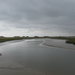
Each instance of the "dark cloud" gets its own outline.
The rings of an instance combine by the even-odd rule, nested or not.
[[[31,28],[37,29],[47,33],[47,31],[54,32],[54,31],[58,33],[57,35],[59,35],[58,31],[59,32],[63,33],[64,36],[66,32],[68,36],[69,35],[74,35],[75,29],[74,31],[75,27],[75,1],[73,0],[0,0],[0,21],[7,23],[6,26],[10,26],[10,27],[14,26],[16,28],[29,28],[31,31]]]

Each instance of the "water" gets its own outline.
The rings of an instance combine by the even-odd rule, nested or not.
[[[75,45],[68,43],[66,43],[66,40],[62,40],[58,39],[60,40],[56,39],[47,39],[45,42],[46,45],[49,45],[57,47],[61,47],[62,48],[75,50]]]
[[[2,54],[2,56],[14,61],[25,66],[39,71],[52,75],[75,75],[75,52],[74,50],[66,49],[59,48],[53,47],[42,46],[38,44],[40,44],[44,41],[41,39],[35,39],[37,40],[33,39],[35,40],[30,40],[18,42],[6,44],[7,45],[0,46],[0,51]]]

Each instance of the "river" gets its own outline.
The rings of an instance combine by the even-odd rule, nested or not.
[[[41,42],[42,44],[44,40],[47,40],[45,39],[33,39],[31,40],[25,40],[17,42],[8,42],[3,45],[0,46],[0,53],[2,53],[2,57],[4,57],[14,61],[20,64],[25,66],[36,70],[42,72],[52,75],[75,75],[75,50],[67,49],[60,48],[48,46],[41,45]]]

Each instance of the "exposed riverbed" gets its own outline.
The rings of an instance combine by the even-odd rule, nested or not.
[[[48,46],[56,47],[61,48],[73,50],[75,50],[75,45],[67,43],[66,44],[66,40],[54,39],[49,39],[45,40],[42,44]]]

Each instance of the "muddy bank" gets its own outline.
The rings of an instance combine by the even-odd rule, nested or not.
[[[66,43],[66,40],[62,40],[54,39],[47,39],[49,40],[45,40],[43,43],[43,45],[54,47],[62,48],[75,50],[75,45]]]

